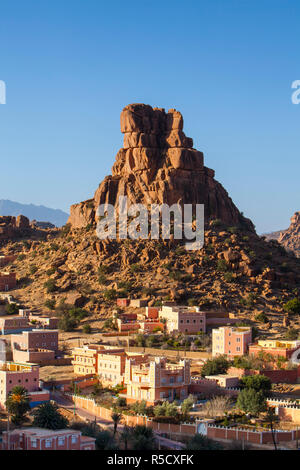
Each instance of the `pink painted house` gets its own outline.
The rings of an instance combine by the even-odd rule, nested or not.
[[[25,364],[10,362],[5,362],[0,369],[0,408],[5,408],[5,403],[8,395],[15,386],[23,386],[29,393],[31,401],[31,407],[37,406],[39,404],[49,400],[50,398],[49,392],[45,390],[41,390],[39,386],[39,366],[35,364]]]
[[[55,431],[41,428],[29,427],[31,428],[24,428],[16,429],[8,433],[7,431],[3,432],[2,437],[2,450],[95,450],[95,439],[91,437],[83,436],[80,431],[70,429],[56,430]]]
[[[212,330],[212,356],[225,355],[229,357],[241,356],[245,355],[248,351],[248,347],[252,341],[252,331],[251,327],[231,327],[227,326],[225,327],[221,327],[217,329]]]

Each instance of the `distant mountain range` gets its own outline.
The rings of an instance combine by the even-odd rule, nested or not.
[[[28,219],[33,220],[45,222],[49,222],[53,224],[58,227],[62,226],[66,224],[68,218],[68,214],[61,210],[57,209],[53,209],[43,206],[39,206],[31,204],[23,204],[16,202],[8,200],[0,200],[0,216],[17,216],[21,214],[27,217]]]

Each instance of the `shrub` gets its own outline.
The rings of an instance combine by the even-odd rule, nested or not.
[[[285,334],[285,338],[288,340],[297,340],[299,336],[299,331],[297,329],[293,328],[289,328]]]
[[[132,273],[136,273],[141,271],[141,268],[139,264],[135,263],[136,264],[132,264],[129,268]]]
[[[52,267],[46,271],[46,274],[49,276],[53,275],[56,271],[56,268],[54,267]]]
[[[235,278],[232,272],[225,272],[223,276],[225,281],[228,282],[234,282],[235,280]]]
[[[255,316],[255,320],[262,323],[268,323],[268,318],[266,314],[262,312],[260,313]]]
[[[36,265],[32,265],[31,267],[30,265],[29,271],[31,275],[35,274],[38,270],[38,267]]]
[[[11,304],[6,304],[5,308],[6,314],[11,315],[17,315],[19,311],[19,308],[16,303],[9,303]]]
[[[58,251],[59,247],[59,245],[57,243],[53,242],[50,244],[50,249],[53,251]]]
[[[84,324],[83,329],[83,333],[87,334],[91,334],[92,333],[92,329],[90,324]]]
[[[46,300],[44,304],[46,308],[47,307],[49,310],[53,310],[55,309],[56,301],[53,299],[50,299]]]
[[[293,314],[299,314],[300,312],[300,300],[299,298],[295,298],[285,303],[283,307],[286,312]]]
[[[192,298],[188,299],[188,305],[191,306],[197,306],[198,304],[198,300],[195,298]]]
[[[105,300],[110,301],[115,300],[117,297],[117,291],[114,289],[109,289],[105,291],[103,295]]]
[[[220,272],[226,272],[228,270],[228,266],[225,260],[221,259],[220,258],[217,262],[217,270]]]
[[[105,285],[107,281],[107,278],[105,274],[101,273],[98,276],[98,281],[101,285]]]
[[[55,281],[52,279],[49,280],[44,283],[44,287],[46,288],[47,292],[47,293],[51,293],[56,291],[57,289],[57,287]]]
[[[222,226],[222,221],[219,219],[215,219],[211,221],[210,224],[213,227],[217,227]]]

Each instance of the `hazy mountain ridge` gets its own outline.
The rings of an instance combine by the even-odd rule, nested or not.
[[[0,202],[0,216],[17,216],[21,214],[27,217],[28,219],[46,222],[49,222],[53,224],[58,227],[62,226],[66,224],[68,218],[68,214],[59,209],[55,209],[49,208],[45,206],[40,205],[40,206],[32,204],[23,204],[16,202],[2,199]]]

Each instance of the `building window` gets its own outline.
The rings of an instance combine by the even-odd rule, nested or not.
[[[51,448],[52,446],[52,440],[50,439],[46,439],[45,443],[45,447],[47,448]]]
[[[76,435],[72,435],[71,441],[73,445],[74,444],[77,443],[77,436]]]
[[[59,446],[63,446],[65,443],[65,438],[63,437],[59,437],[58,440],[58,444]]]
[[[31,447],[36,448],[37,446],[37,439],[31,439]]]

